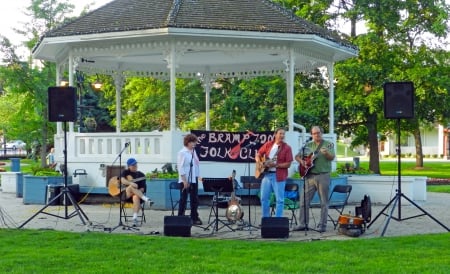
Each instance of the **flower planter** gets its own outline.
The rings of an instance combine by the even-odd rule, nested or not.
[[[169,210],[173,207],[171,207],[170,191],[169,186],[172,181],[177,181],[177,178],[171,178],[169,179],[149,179],[146,181],[147,187],[147,195],[154,203],[152,207],[153,209],[162,210]],[[173,199],[177,199],[176,195]]]
[[[47,191],[47,185],[64,185],[64,176],[40,176],[24,175],[23,178],[23,204],[41,204],[45,205],[47,203],[46,199]],[[68,176],[67,180],[70,185],[72,181],[72,176]]]
[[[353,187],[349,199],[349,203],[355,203],[359,204],[366,194],[370,196],[372,204],[387,204],[394,196],[398,187],[398,176],[364,175],[352,175],[347,177],[348,183]],[[402,193],[413,201],[415,202],[420,201],[426,201],[426,183],[427,177],[401,176],[401,183]],[[402,199],[402,205],[411,205],[406,199]]]
[[[347,177],[345,176],[341,176],[339,177],[333,177],[331,178],[330,187],[330,194],[336,184],[337,185],[347,185]],[[299,179],[299,178],[295,179],[289,178],[286,183],[297,183],[299,186],[299,191],[300,195],[302,194],[303,190],[303,179]],[[320,206],[320,199],[317,192],[316,192],[311,202],[311,206]],[[333,195],[333,200],[339,201],[344,199],[345,198],[345,194],[341,193],[337,193]],[[329,201],[332,202],[334,201]]]

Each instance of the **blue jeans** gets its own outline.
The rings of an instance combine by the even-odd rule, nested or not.
[[[263,180],[262,178],[260,193],[260,198],[262,210],[262,217],[270,217],[270,195],[273,191],[275,195],[276,199],[276,206],[275,217],[282,217],[284,208],[284,197],[285,187],[286,181],[276,182],[276,173],[265,173]]]

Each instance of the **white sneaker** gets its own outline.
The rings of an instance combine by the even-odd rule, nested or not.
[[[132,226],[134,227],[138,226],[138,222],[137,218],[134,218],[132,222]]]

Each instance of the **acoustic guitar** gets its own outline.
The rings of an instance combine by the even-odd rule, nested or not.
[[[108,183],[108,191],[111,196],[116,196],[120,194],[126,187],[126,185],[120,183],[119,179],[120,180],[118,176],[115,176],[111,178]],[[141,180],[146,179],[145,177],[142,177],[134,179],[129,175],[125,178],[129,181],[133,183],[137,182]],[[121,185],[121,188],[122,189],[119,189],[119,185]]]
[[[255,167],[255,177],[256,179],[260,179],[267,168],[265,164],[266,164],[266,159],[265,155],[263,155],[260,162],[256,162]]]
[[[226,216],[229,221],[236,221],[242,218],[243,213],[240,204],[239,200],[235,195],[235,191],[237,182],[235,179],[236,173],[235,169],[234,171],[233,169],[231,178],[233,185],[233,192],[231,192],[231,196],[230,199],[228,203],[228,207],[226,212]]]
[[[261,159],[262,160],[261,162],[257,162],[255,166],[255,178],[258,179],[262,178],[265,171],[266,172],[268,169],[268,164],[276,161],[276,157],[275,155],[275,159],[271,159],[267,158],[267,160],[264,154]]]

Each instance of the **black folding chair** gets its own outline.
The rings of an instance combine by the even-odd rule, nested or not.
[[[352,190],[352,185],[335,185],[331,193],[330,192],[329,203],[328,209],[335,209],[341,216],[344,211],[344,209],[348,202],[348,200]],[[334,229],[336,229],[338,222],[336,218],[336,221],[332,218],[330,214],[328,214],[329,219],[331,220],[334,226]]]

